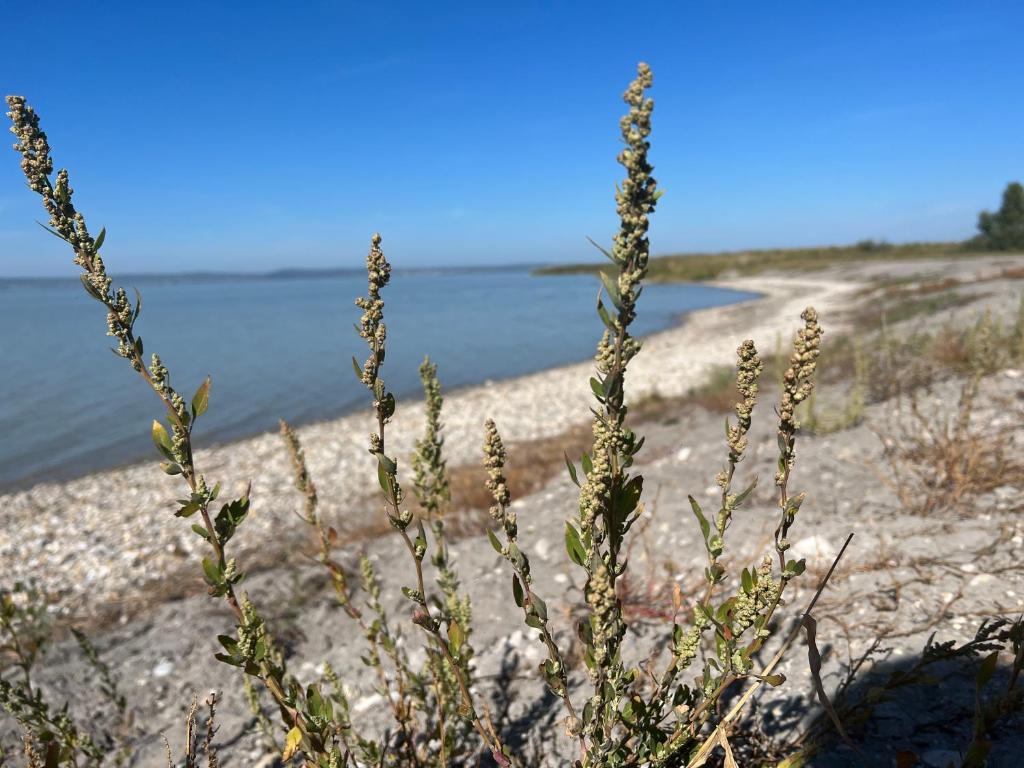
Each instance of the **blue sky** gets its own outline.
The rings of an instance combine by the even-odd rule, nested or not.
[[[596,258],[584,236],[607,241],[615,227],[613,185],[622,173],[615,162],[620,95],[641,58],[654,67],[656,108],[652,158],[665,191],[651,233],[655,253],[852,242],[869,236],[897,241],[969,237],[979,209],[996,207],[1005,182],[1024,177],[1024,66],[1019,55],[1024,6],[1016,2],[873,2],[457,3],[245,2],[49,2],[46,14],[4,0],[6,38],[0,54],[0,90],[26,95],[41,114],[59,165],[70,167],[77,202],[94,228],[108,227],[105,256],[112,271],[242,270],[359,265],[375,229],[396,266],[578,261]],[[61,244],[37,227],[43,211],[22,183],[15,153],[0,154],[0,275],[74,274]]]

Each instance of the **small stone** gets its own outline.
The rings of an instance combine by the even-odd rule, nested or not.
[[[797,554],[810,560],[820,560],[833,557],[836,552],[835,546],[829,541],[821,536],[815,535],[801,539],[794,544],[792,549]]]
[[[536,543],[533,549],[537,557],[542,560],[548,560],[550,553],[550,542],[545,538],[541,538]]]
[[[165,659],[161,659],[153,668],[151,672],[152,676],[158,678],[168,677],[174,670],[174,664],[169,660]]]
[[[367,711],[384,701],[384,697],[379,694],[375,693],[364,697],[355,702],[352,706],[352,710],[359,713]]]
[[[678,462],[685,462],[690,456],[693,450],[689,447],[683,447],[677,452],[675,457]]]

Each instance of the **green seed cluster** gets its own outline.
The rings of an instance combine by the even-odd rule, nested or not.
[[[613,449],[613,432],[604,421],[595,419],[592,429],[594,440],[591,458],[592,468],[581,488],[579,504],[580,523],[582,530],[591,532],[591,537],[599,541],[603,539],[603,530],[596,524],[602,517],[609,501],[612,481],[612,469],[610,457]]]
[[[740,461],[747,445],[747,433],[750,427],[752,415],[759,389],[758,381],[764,367],[752,340],[745,340],[737,350],[738,361],[736,387],[741,396],[741,400],[735,404],[735,412],[737,416],[737,423],[729,426],[727,440],[730,449],[729,461],[736,464]]]
[[[654,210],[657,198],[656,182],[652,175],[653,168],[648,159],[649,140],[654,101],[644,94],[653,84],[653,76],[649,66],[642,62],[638,67],[637,77],[629,86],[622,99],[629,107],[628,113],[620,119],[620,128],[626,147],[619,153],[618,162],[626,169],[627,174],[616,194],[617,212],[620,219],[620,228],[613,240],[612,255],[618,263],[631,265],[632,269],[624,270],[618,275],[618,291],[624,310],[619,317],[624,326],[635,320],[635,305],[638,288],[646,270],[649,251],[647,236],[650,215]]]
[[[238,651],[241,658],[246,660],[255,661],[257,656],[257,646],[265,640],[266,632],[264,621],[257,612],[247,595],[243,594],[240,600],[240,606],[242,613],[242,620],[237,628],[238,638]]]
[[[756,572],[756,578],[750,590],[741,589],[733,605],[731,626],[734,637],[738,637],[753,625],[758,616],[765,610],[779,599],[780,583],[772,577],[773,566],[771,558],[766,556]],[[766,637],[768,630],[762,630]]]
[[[374,234],[371,241],[371,248],[366,259],[366,266],[368,278],[368,296],[355,299],[356,306],[363,310],[359,326],[359,335],[370,345],[371,353],[363,365],[362,381],[368,387],[372,388],[378,377],[379,368],[383,361],[383,354],[387,333],[386,326],[383,321],[383,311],[384,303],[380,296],[380,289],[387,285],[390,279],[391,267],[380,246],[381,238],[380,234]]]
[[[451,497],[446,464],[443,454],[443,439],[440,434],[442,427],[440,420],[443,399],[437,373],[437,364],[430,363],[429,357],[424,359],[419,371],[425,394],[426,410],[426,427],[423,437],[418,440],[412,462],[414,489],[417,500],[429,519],[434,520],[442,515]]]
[[[309,473],[305,459],[304,451],[298,438],[293,429],[282,419],[280,423],[280,432],[288,448],[293,464],[296,488],[305,497],[305,518],[309,523],[317,520],[316,512],[318,504],[318,498],[316,486]]]
[[[594,569],[585,589],[585,597],[592,614],[593,657],[597,666],[605,666],[609,659],[609,655],[615,647],[618,639],[618,630],[620,622],[618,601],[608,566],[602,561]]]
[[[106,305],[108,310],[108,334],[118,340],[116,351],[120,356],[130,360],[135,370],[141,370],[141,363],[136,356],[130,332],[138,311],[131,304],[123,287],[111,292],[112,280],[107,274],[99,253],[103,232],[97,240],[89,232],[83,215],[75,209],[72,199],[74,190],[70,186],[68,171],[62,169],[57,172],[55,184],[49,179],[54,167],[46,134],[40,129],[38,115],[22,96],[9,96],[5,99],[9,108],[7,115],[12,122],[11,131],[18,138],[13,147],[21,156],[20,164],[30,189],[40,195],[49,217],[49,229],[57,236],[69,243],[75,251],[74,263],[83,268],[82,283],[89,294]]]
[[[495,502],[489,510],[492,517],[501,524],[510,540],[514,540],[517,535],[517,524],[516,513],[509,508],[511,497],[504,471],[507,454],[496,426],[493,420],[489,419],[485,422],[484,465],[487,475],[486,486]]]
[[[795,408],[810,396],[814,387],[813,376],[820,351],[821,340],[823,332],[818,322],[818,316],[813,307],[808,307],[801,315],[805,326],[797,332],[794,342],[794,351],[783,377],[783,387],[780,411],[779,437],[782,442],[788,446],[784,451],[783,463],[776,475],[776,484],[782,485],[795,460],[795,454],[791,447],[800,424],[795,415]]]
[[[108,295],[111,281],[106,275],[101,260],[95,267],[90,263],[95,257],[94,240],[88,231],[84,218],[75,209],[72,203],[73,190],[70,186],[68,172],[62,168],[57,174],[56,183],[51,183],[49,176],[53,171],[54,167],[46,134],[40,129],[38,115],[22,96],[9,96],[5,98],[9,109],[7,116],[12,121],[11,132],[15,134],[17,141],[12,147],[22,156],[20,164],[30,189],[41,196],[50,218],[49,225],[57,235],[68,242],[76,251],[75,261],[89,271],[94,279],[93,284],[102,295]]]

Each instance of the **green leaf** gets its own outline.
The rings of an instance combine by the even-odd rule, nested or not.
[[[697,517],[706,546],[707,546],[711,527],[709,522],[703,513],[699,504],[691,494],[688,498],[695,516]]]
[[[167,458],[172,461],[175,461],[171,438],[165,427],[157,420],[153,420],[151,430],[151,436],[154,443],[158,450]]]
[[[743,590],[748,594],[752,592],[754,588],[753,578],[747,568],[744,568],[741,575],[741,581]]]
[[[580,484],[575,465],[570,460],[566,454],[564,454],[566,465],[568,469],[570,477],[576,486],[580,486]]]
[[[419,590],[411,587],[403,586],[401,589],[402,594],[410,600],[414,602],[422,604],[423,602],[423,597]]]
[[[208,541],[210,540],[210,536],[208,532],[204,526],[197,524],[193,524],[191,527],[194,532],[201,537]]]
[[[583,469],[585,474],[589,477],[592,471],[592,461],[588,453],[584,453],[581,458],[581,465]]]
[[[800,560],[791,560],[787,562],[785,569],[786,573],[798,576],[804,573],[806,567],[805,560],[801,558]]]
[[[64,242],[68,242],[66,238],[61,235],[55,230],[48,226],[37,220],[36,223],[40,226],[45,230]]]
[[[599,401],[604,402],[605,397],[606,397],[603,385],[597,378],[591,377],[589,381],[591,389],[595,396]]]
[[[183,504],[183,505],[174,515],[178,517],[187,518],[191,516],[201,508],[200,504],[194,501],[190,501]]]
[[[523,607],[524,594],[522,585],[517,575],[513,574],[512,581],[512,588],[514,600],[518,607]]]
[[[755,488],[757,484],[757,477],[755,477],[748,487],[745,489],[738,495],[733,503],[734,508],[739,506],[749,495]]]
[[[421,517],[416,517],[417,530],[417,534],[414,540],[414,555],[417,560],[422,560],[427,548],[427,540]]]
[[[607,272],[601,271],[599,275],[610,300],[616,309],[621,310],[621,301],[618,290],[618,286]]]
[[[458,622],[452,621],[448,627],[449,644],[451,649],[458,651],[461,647],[465,638],[464,633]]]
[[[597,313],[606,327],[613,333],[617,332],[617,328],[614,321],[605,308],[599,294],[597,305]]]
[[[183,473],[182,467],[177,463],[170,461],[160,462],[160,468],[168,475],[177,475]]]
[[[487,534],[491,545],[498,554],[502,554],[502,546],[500,542],[494,533],[491,529],[487,529]]]
[[[352,361],[353,369],[358,380],[363,384],[363,370],[354,355]]]
[[[541,598],[535,594],[531,594],[530,602],[537,616],[546,622],[548,616],[546,603]]]
[[[389,494],[391,493],[391,478],[387,473],[382,463],[378,462],[378,466],[377,471],[379,483],[383,491]]]
[[[588,236],[586,239],[597,249],[610,261],[614,264],[618,263],[612,253],[604,247]]]
[[[211,382],[211,378],[208,376],[196,391],[191,402],[191,407],[193,418],[197,418],[205,413],[208,407]]]
[[[379,464],[383,467],[386,473],[390,475],[395,475],[397,471],[397,464],[393,459],[380,452],[374,454],[378,459]]]
[[[629,481],[618,496],[616,504],[619,519],[623,520],[636,509],[640,498],[642,494],[643,482],[643,476],[637,475]]]
[[[94,251],[99,251],[103,244],[105,240],[106,234],[106,230],[103,226],[95,239],[93,245]]]
[[[212,586],[217,586],[221,584],[223,580],[223,575],[219,566],[208,558],[203,558],[202,565],[208,583]]]
[[[573,525],[567,521],[566,523],[565,540],[567,552],[571,560],[576,564],[582,567],[585,563],[586,558],[586,554],[581,541],[579,533]]]

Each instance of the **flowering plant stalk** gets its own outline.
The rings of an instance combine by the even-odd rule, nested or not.
[[[249,512],[248,492],[213,511],[221,485],[210,486],[195,464],[192,440],[193,429],[209,406],[211,382],[209,377],[200,385],[188,404],[172,383],[169,371],[155,352],[146,363],[142,338],[134,330],[143,304],[137,291],[134,305],[123,287],[114,288],[100,253],[107,236],[104,228],[94,237],[88,229],[84,215],[75,208],[69,173],[62,169],[51,179],[54,167],[46,134],[41,130],[38,116],[21,96],[8,96],[6,100],[24,175],[31,190],[40,195],[49,219],[46,229],[72,247],[74,263],[82,269],[80,278],[85,291],[106,309],[107,333],[116,340],[115,354],[125,359],[165,406],[165,422],[154,420],[151,430],[153,442],[163,457],[162,471],[183,477],[188,496],[180,501],[176,516],[186,519],[198,514],[201,521],[191,529],[209,545],[210,556],[202,559],[202,569],[211,595],[225,599],[237,622],[237,637],[221,635],[218,639],[225,650],[217,658],[259,679],[278,707],[282,721],[288,728],[283,754],[289,759],[302,749],[308,767],[335,768],[343,764],[336,730],[329,716],[331,707],[314,686],[304,688],[288,671],[259,613],[246,594],[236,589],[245,576],[228,552],[228,545]]]
[[[660,195],[648,156],[653,102],[645,93],[654,83],[650,69],[643,64],[623,97],[629,109],[619,123],[625,147],[617,157],[627,173],[615,197],[621,223],[610,250],[601,249],[613,266],[600,274],[611,311],[600,294],[596,309],[604,327],[595,358],[596,373],[589,383],[598,406],[592,408],[593,448],[581,458],[582,474],[567,460],[570,477],[580,487],[578,515],[566,524],[567,556],[583,570],[587,614],[577,627],[591,690],[581,711],[575,708],[563,659],[548,623],[546,606],[533,589],[528,560],[517,541],[517,527],[503,475],[505,453],[493,421],[486,424],[484,462],[495,503],[491,514],[504,530],[504,543],[491,533],[492,544],[513,566],[513,597],[549,654],[543,670],[549,689],[565,703],[567,732],[579,741],[578,768],[636,765],[683,766],[709,742],[702,734],[723,695],[736,683],[751,676],[752,658],[769,635],[769,624],[788,582],[804,570],[803,561],[786,561],[790,532],[804,495],[791,496],[788,487],[795,460],[796,406],[811,394],[821,335],[816,312],[808,307],[783,383],[778,434],[780,450],[777,478],[781,514],[774,541],[780,570],[776,574],[771,557],[741,571],[737,590],[719,602],[714,599],[730,577],[722,559],[729,524],[756,484],[756,478],[743,490],[735,493],[731,484],[745,452],[763,364],[752,341],[747,340],[738,348],[736,423],[726,425],[727,464],[716,480],[722,491],[719,511],[709,520],[695,498],[689,497],[707,555],[704,593],[693,605],[694,620],[689,627],[673,623],[668,664],[660,675],[652,673],[654,658],[629,666],[622,655],[627,630],[618,583],[627,566],[622,557],[624,538],[642,514],[643,477],[630,471],[644,440],[628,427],[625,393],[627,367],[642,345],[630,333],[649,260],[648,222]],[[713,637],[713,647],[694,686],[680,681],[678,675],[696,661],[708,636]]]

